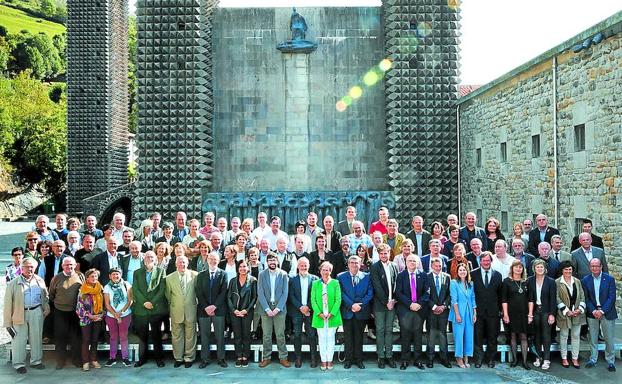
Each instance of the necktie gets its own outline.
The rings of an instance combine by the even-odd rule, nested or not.
[[[358,276],[354,275],[352,277],[352,284],[354,288],[357,284],[357,277]]]
[[[411,291],[411,298],[412,302],[416,302],[417,300],[416,281],[415,273],[413,272],[410,273],[411,279],[410,283]]]
[[[439,275],[436,275],[436,286],[437,296],[440,296],[441,287],[440,282]]]
[[[555,256],[556,260],[560,261],[559,260],[559,252],[555,252]]]
[[[180,282],[181,289],[184,294],[186,293],[186,285],[185,276],[183,275],[181,275]]]
[[[485,279],[484,284],[485,282],[485,287],[487,288],[489,284],[489,272],[487,269],[485,272]]]

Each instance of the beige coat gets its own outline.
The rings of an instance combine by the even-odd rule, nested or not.
[[[14,279],[7,285],[4,301],[4,327],[10,327],[15,324],[20,325],[25,323],[24,318],[24,295],[25,285],[20,283],[24,280],[21,276]],[[50,313],[49,300],[49,295],[44,280],[36,274],[32,276],[41,289],[41,300],[44,316]]]
[[[195,291],[195,283],[198,272],[190,270],[186,270],[186,282],[187,280],[186,294],[184,295],[181,289],[180,280],[180,275],[178,271],[173,272],[166,277],[166,289],[165,294],[169,303],[171,323],[195,322],[197,315],[197,301]]]
[[[583,288],[580,280],[572,276],[573,286],[573,290],[577,290],[577,296],[575,304],[580,306],[584,311],[578,317],[572,318],[564,315],[564,309],[570,305],[570,297],[566,285],[562,282],[563,276],[556,280],[557,296],[557,305],[558,309],[556,318],[558,326],[561,328],[570,328],[574,325],[582,325],[586,323],[585,307],[586,309],[585,298]]]

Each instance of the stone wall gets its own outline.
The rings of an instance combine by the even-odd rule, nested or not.
[[[551,223],[559,228],[567,248],[577,232],[577,220],[588,217],[594,221],[595,232],[603,236],[611,273],[620,281],[622,277],[622,214],[617,200],[622,182],[622,103],[619,90],[622,77],[622,13],[619,13],[460,100],[461,212],[478,211],[480,224],[490,215],[502,219],[503,233],[509,233],[513,223],[543,212],[549,216]],[[577,53],[571,47],[599,33],[604,32],[605,40]],[[501,154],[503,142],[506,147],[506,158]],[[584,141],[580,136],[584,126]],[[536,138],[539,134],[539,147]]]

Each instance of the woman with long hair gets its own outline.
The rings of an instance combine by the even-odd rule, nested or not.
[[[341,299],[341,291],[339,281],[331,278],[332,266],[330,262],[324,261],[321,266],[320,271],[321,278],[312,284],[311,297],[311,304],[313,311],[312,327],[317,329],[318,337],[318,341],[321,363],[320,369],[324,371],[333,369],[334,365],[333,360],[335,345],[335,335],[337,328],[343,324],[340,311]]]
[[[567,358],[568,350],[568,337],[570,333],[571,343],[572,365],[575,369],[580,369],[579,361],[580,339],[580,334],[581,326],[586,323],[586,306],[583,288],[580,280],[572,275],[574,267],[570,261],[561,261],[559,269],[562,273],[562,276],[556,280],[557,292],[557,324],[560,329],[559,338],[560,353],[562,361],[562,366],[568,369],[569,365]]]
[[[525,269],[519,260],[516,260],[511,263],[508,277],[503,280],[502,287],[501,298],[503,314],[503,321],[506,332],[509,336],[511,349],[512,358],[511,367],[515,367],[518,363],[517,356],[517,339],[520,339],[522,359],[522,365],[524,369],[530,370],[527,360],[528,352],[528,342],[527,338],[528,326],[528,295]]]
[[[206,240],[201,240],[197,246],[199,250],[199,255],[190,260],[188,268],[195,271],[200,272],[207,270],[209,266],[207,261],[208,255],[211,251],[211,247],[210,243]]]
[[[235,367],[247,367],[250,356],[251,326],[254,315],[254,310],[257,299],[257,279],[250,274],[250,269],[246,260],[241,260],[238,264],[237,277],[229,281],[227,295],[227,301],[230,314],[232,328],[234,335],[234,340],[236,359]]]
[[[495,217],[491,217],[486,221],[484,229],[486,233],[488,241],[487,240],[488,247],[482,251],[494,252],[494,245],[497,240],[501,239],[506,240],[500,229],[500,223]]]
[[[533,364],[536,368],[540,367],[544,370],[548,370],[550,366],[551,335],[557,309],[557,294],[555,281],[547,275],[547,269],[546,262],[541,259],[535,259],[532,264],[534,275],[528,278],[527,282],[529,294],[529,312],[528,317],[529,323],[533,323],[535,330],[535,345],[538,356]]]
[[[368,273],[372,263],[370,258],[369,255],[369,251],[368,247],[364,244],[359,244],[357,247],[356,251],[356,255],[361,259],[360,264],[360,271]]]
[[[459,263],[456,267],[456,277],[451,279],[450,286],[451,304],[449,316],[449,320],[452,324],[455,346],[455,355],[457,364],[462,368],[470,368],[468,358],[473,356],[474,336],[474,324],[476,321],[476,306],[474,290],[471,280],[469,266],[465,263]]]
[[[77,300],[76,312],[78,316],[80,324],[82,337],[81,354],[83,371],[89,371],[90,368],[102,368],[97,359],[97,347],[99,335],[103,325],[104,311],[104,306],[103,289],[98,280],[100,272],[96,269],[92,268],[85,272],[85,280],[80,289]]]

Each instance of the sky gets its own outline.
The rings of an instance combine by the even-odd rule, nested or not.
[[[513,1],[504,0],[460,0],[461,16],[461,84],[476,85],[484,85],[612,15],[622,9],[622,5],[619,0],[528,0]],[[381,0],[220,0],[219,7],[300,7],[323,6],[380,6]],[[136,0],[129,0],[133,5]]]

